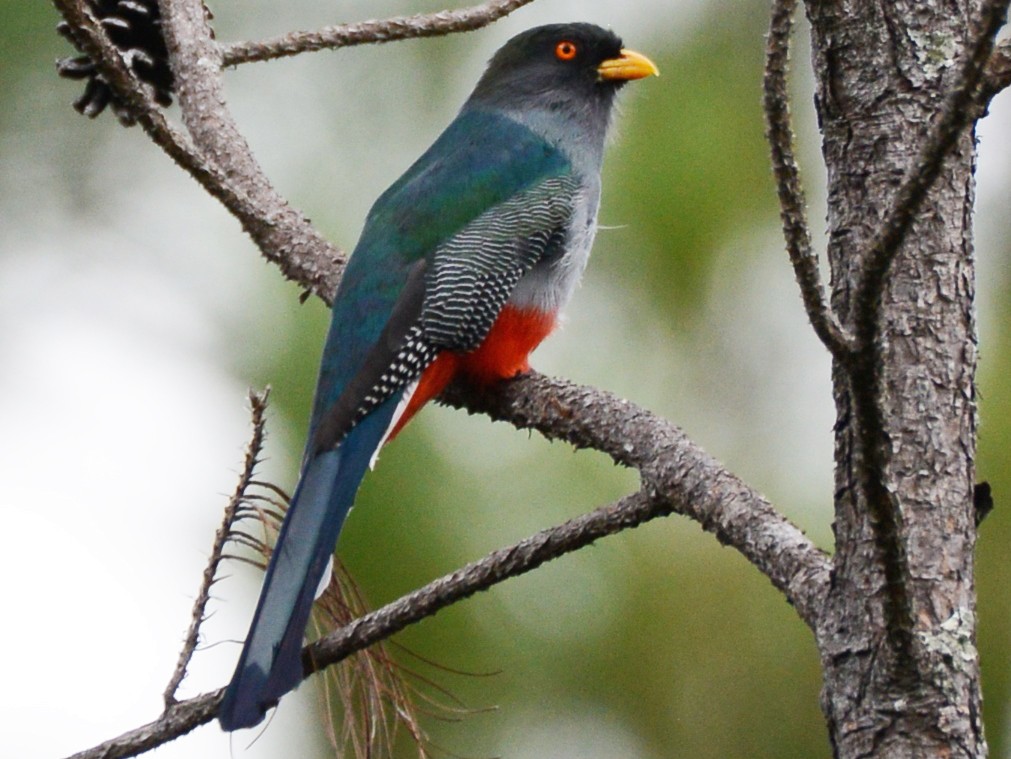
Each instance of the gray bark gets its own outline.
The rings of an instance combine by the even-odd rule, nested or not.
[[[957,86],[961,62],[974,40],[975,2],[909,0],[807,2],[817,80],[816,103],[829,179],[829,259],[832,271],[832,305],[844,328],[868,341],[866,350],[850,364],[834,362],[834,396],[837,408],[835,522],[836,552],[831,589],[816,631],[824,670],[823,704],[836,757],[985,756],[975,625],[973,566],[975,527],[973,500],[976,411],[974,380],[976,361],[972,219],[975,149],[972,133],[964,134],[948,157],[896,253],[875,303],[860,303],[857,298],[877,228],[887,216],[904,177],[913,170],[933,120],[951,89]]]

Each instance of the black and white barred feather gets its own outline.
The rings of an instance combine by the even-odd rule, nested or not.
[[[424,338],[421,326],[416,324],[408,333],[402,346],[387,369],[364,397],[358,407],[354,421],[357,423],[375,408],[399,391],[416,381],[437,356],[438,350]]]
[[[575,197],[579,184],[574,176],[551,178],[484,213],[438,248],[426,276],[426,290],[421,317],[423,339],[440,349],[467,353],[480,346],[518,283],[539,261],[565,246]]]

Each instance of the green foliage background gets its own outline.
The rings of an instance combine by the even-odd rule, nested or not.
[[[610,23],[661,66],[662,78],[630,86],[607,165],[602,230],[586,284],[573,307],[569,324],[538,357],[538,367],[620,392],[684,425],[704,446],[764,492],[826,548],[831,547],[831,412],[827,356],[807,329],[777,232],[777,211],[762,132],[760,89],[765,3],[712,1],[692,5],[690,14],[655,3],[631,13],[592,3],[593,20]],[[437,744],[460,756],[829,757],[819,706],[819,665],[811,636],[777,592],[742,559],[686,520],[669,519],[614,537],[441,613],[400,636],[406,648],[449,669],[492,675],[461,675],[406,660],[478,711],[459,722],[427,721]],[[349,249],[369,203],[451,119],[491,50],[511,32],[545,20],[571,17],[573,8],[547,0],[484,33],[447,39],[353,50],[243,68],[229,75],[229,97],[269,175],[331,238]],[[636,480],[604,459],[439,407],[429,410],[390,447],[365,485],[341,541],[340,552],[375,607],[495,548],[631,492]],[[7,2],[3,8],[0,127],[7,147],[25,145],[27,131],[55,146],[28,181],[66,199],[67,214],[103,207],[100,167],[118,160],[164,161],[137,131],[125,132],[107,115],[90,124],[69,109],[77,87],[57,80],[49,63],[68,49],[51,31],[56,15],[45,3]],[[1009,522],[1004,507],[1011,480],[1006,462],[1011,441],[1011,300],[1006,267],[1008,228],[987,219],[993,229],[980,244],[983,263],[980,478],[992,483],[998,508],[982,528],[979,550],[980,637],[988,736],[994,756],[1011,756],[1005,716],[1009,705]],[[298,306],[298,290],[259,262],[253,246],[232,229],[223,244],[239,251],[249,310],[214,324],[230,347],[218,357],[243,385],[273,385],[273,439],[297,460],[327,314],[317,302]],[[303,1],[281,20],[267,3],[213,5],[224,39],[332,23],[331,11]],[[806,127],[804,148],[816,210],[820,178],[808,93],[800,76],[797,109]],[[347,18],[433,10],[439,3],[346,3]],[[9,216],[29,207],[17,182],[7,178],[3,209]],[[196,266],[171,276],[222,277],[195,288],[231,288],[228,274]],[[166,203],[149,185],[134,205]],[[135,231],[127,242],[142,257],[150,241]],[[285,97],[306,112],[291,119],[276,100]],[[200,193],[181,179],[163,192]],[[277,477],[291,485],[291,468]]]

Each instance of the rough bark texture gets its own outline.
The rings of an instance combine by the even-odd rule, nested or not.
[[[973,379],[976,366],[972,234],[974,143],[971,134],[963,137],[943,167],[887,274],[873,326],[862,328],[855,299],[872,235],[892,204],[896,190],[913,165],[946,93],[955,85],[978,9],[970,0],[902,0],[822,2],[808,1],[817,85],[816,101],[829,180],[829,258],[832,269],[832,302],[843,326],[871,345],[851,366],[835,364],[834,391],[837,406],[835,528],[837,552],[832,587],[817,632],[824,670],[823,706],[837,757],[985,756],[986,746],[982,731],[973,580],[974,515],[973,499],[976,410]]]

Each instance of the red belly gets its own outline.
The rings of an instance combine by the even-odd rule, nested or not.
[[[485,385],[513,377],[530,369],[529,355],[553,330],[556,324],[555,315],[534,309],[522,310],[507,305],[502,310],[483,343],[472,352],[462,353],[443,351],[423,373],[407,408],[388,438],[392,439],[423,405],[439,394],[459,372],[478,384]]]

